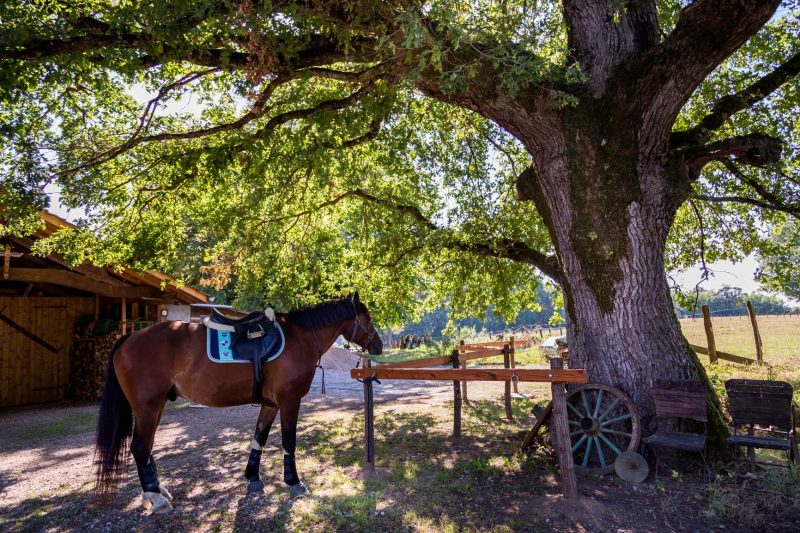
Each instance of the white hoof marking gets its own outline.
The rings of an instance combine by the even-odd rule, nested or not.
[[[142,497],[142,503],[145,509],[149,511],[153,514],[162,514],[171,512],[173,508],[169,501],[165,496],[160,493],[150,492],[143,492]]]
[[[174,498],[168,489],[162,485],[161,484],[159,488],[161,495],[163,495],[168,501],[173,502]]]

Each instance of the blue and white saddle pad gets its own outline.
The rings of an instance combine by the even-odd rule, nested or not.
[[[232,325],[214,322],[210,317],[204,318],[203,322],[207,330],[207,356],[214,363],[252,363],[255,357],[260,357],[262,364],[272,361],[281,355],[285,346],[285,338],[281,326],[277,321],[271,320],[269,315],[255,325],[263,330],[264,334],[257,338],[248,338],[247,331],[242,329],[237,333],[237,328]]]

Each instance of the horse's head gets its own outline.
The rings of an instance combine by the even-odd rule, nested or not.
[[[367,351],[371,355],[379,355],[382,353],[383,345],[381,338],[374,326],[368,309],[364,303],[360,301],[357,291],[352,297],[352,301],[355,313],[352,329],[346,332],[344,336],[347,341],[357,344]]]

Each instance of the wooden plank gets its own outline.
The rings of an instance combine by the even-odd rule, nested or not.
[[[490,357],[503,356],[503,349],[498,349],[491,348],[487,349],[471,351],[468,351],[460,354],[460,359],[465,361],[484,358]]]
[[[709,360],[711,364],[716,364],[718,357],[715,342],[713,331],[713,327],[710,314],[709,305],[702,305],[701,309],[702,311],[704,322],[704,327],[707,339]]]
[[[397,362],[375,365],[376,368],[415,368],[444,365],[452,363],[452,357],[448,356],[438,356],[436,357],[431,357],[425,358],[402,362]]]
[[[465,351],[488,348],[497,348],[502,349],[505,345],[509,345],[512,341],[495,341],[497,342],[475,343],[464,344],[456,346],[460,351]],[[523,347],[527,345],[528,341],[524,339],[520,339],[513,341],[515,347]]]
[[[511,381],[514,375],[522,382],[550,382],[573,383],[588,383],[588,376],[585,370],[581,369],[560,370],[540,369],[479,369],[475,368],[463,369],[435,369],[425,368],[417,369],[395,368],[384,368],[379,366],[366,369],[351,369],[351,378],[363,379],[374,375],[379,379],[431,380],[488,381]]]
[[[57,354],[61,349],[54,346],[45,341],[23,326],[17,323],[3,314],[4,307],[0,311],[0,320],[1,320],[28,338],[47,349],[53,353]]]
[[[724,352],[718,351],[716,353],[718,359],[722,359],[727,361],[736,363],[741,364],[754,364],[757,362],[755,360],[741,356]],[[705,355],[710,354],[707,348],[697,345],[690,344],[690,347],[697,353]]]
[[[503,346],[485,346],[478,344],[465,344],[457,347],[460,352],[464,353],[481,352],[493,353],[501,354]]]
[[[77,273],[66,270],[40,268],[11,268],[10,279],[16,281],[50,283],[111,297],[146,298],[158,298],[164,293],[153,286],[136,286],[118,287],[99,282]]]
[[[756,350],[756,360],[758,365],[763,365],[763,349],[762,342],[755,312],[752,305],[751,301],[747,300],[746,304],[753,331]]]
[[[523,451],[530,447],[537,437],[539,430],[547,420],[549,424],[549,418],[552,411],[553,405],[552,401],[547,404],[547,405],[543,411],[537,415],[535,422],[522,444],[521,449]]]

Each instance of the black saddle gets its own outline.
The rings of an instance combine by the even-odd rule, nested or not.
[[[213,329],[217,329],[230,332],[231,336],[231,349],[237,359],[253,362],[254,382],[252,393],[253,403],[263,404],[264,400],[262,392],[264,379],[263,372],[263,364],[275,354],[275,350],[279,336],[278,328],[271,318],[263,311],[255,311],[240,318],[235,318],[227,316],[213,308],[206,326]],[[215,327],[216,324],[223,327]]]

